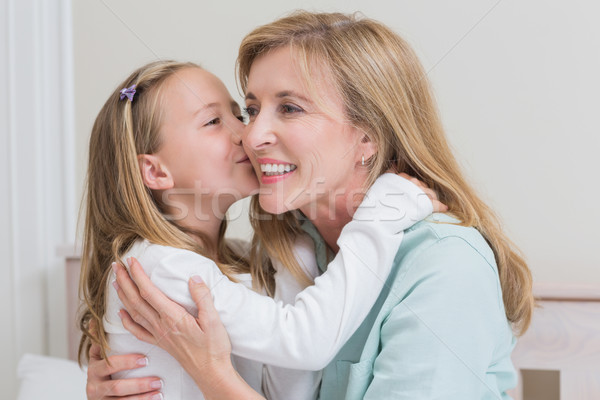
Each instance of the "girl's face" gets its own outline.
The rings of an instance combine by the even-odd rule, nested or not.
[[[177,72],[166,80],[161,97],[161,135],[162,143],[159,150],[155,155],[166,168],[172,179],[171,195],[189,195],[200,196],[204,199],[212,197],[214,206],[222,210],[227,208],[233,201],[250,195],[258,186],[256,177],[241,144],[241,136],[244,126],[239,105],[234,101],[221,81],[210,72],[197,68],[187,68]]]
[[[337,202],[335,197],[344,197],[360,163],[363,146],[360,141],[363,136],[360,130],[346,122],[342,100],[331,85],[327,74],[315,72],[313,79],[322,103],[313,100],[289,48],[285,47],[270,52],[256,59],[250,69],[246,98],[246,107],[249,117],[249,122],[246,128],[243,142],[260,182],[260,204],[266,211],[277,214],[298,208],[308,215],[324,205],[329,207]],[[326,111],[318,104],[326,104]]]

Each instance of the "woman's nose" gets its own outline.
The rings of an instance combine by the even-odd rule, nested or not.
[[[268,115],[259,113],[245,128],[244,133],[243,140],[245,147],[254,151],[259,151],[276,143],[275,123]]]

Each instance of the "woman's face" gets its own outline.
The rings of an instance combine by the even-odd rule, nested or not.
[[[260,186],[260,204],[266,211],[277,214],[296,209],[302,210],[306,215],[325,206],[329,207],[336,203],[336,197],[343,197],[361,159],[361,132],[346,121],[342,100],[330,83],[329,74],[313,69],[315,86],[322,103],[317,101],[308,89],[289,47],[284,47],[270,52],[256,59],[251,66],[246,95],[246,107],[249,117],[243,141],[246,151],[259,178]],[[318,104],[327,104],[326,111]]]
[[[234,101],[221,81],[210,72],[197,68],[186,68],[169,77],[163,88],[161,99],[161,110],[162,114],[161,135],[162,143],[156,155],[166,167],[173,180],[172,195],[190,195],[216,198],[214,205],[226,209],[234,200],[248,196],[257,189],[257,179],[241,144],[241,137],[244,126],[239,105]]]

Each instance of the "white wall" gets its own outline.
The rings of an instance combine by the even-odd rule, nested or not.
[[[538,281],[585,283],[600,283],[600,270],[595,248],[600,239],[594,223],[600,222],[600,211],[596,201],[600,194],[596,176],[599,171],[600,125],[596,116],[600,107],[598,92],[600,88],[600,27],[594,19],[600,14],[600,3],[588,1],[531,0],[526,2],[513,0],[348,1],[296,1],[299,8],[328,11],[360,11],[389,25],[411,42],[420,55],[434,85],[449,138],[466,171],[484,196],[500,214],[509,232],[524,252]],[[292,10],[289,3],[277,1],[240,2],[234,7],[230,2],[154,1],[74,1],[74,14],[78,168],[78,182],[83,179],[88,134],[96,113],[112,88],[134,68],[157,57],[197,61],[223,79],[232,93],[237,94],[233,68],[238,44],[245,33]],[[245,224],[237,227],[245,232]]]
[[[15,398],[17,385],[16,372],[17,361],[25,352],[64,355],[67,348],[66,334],[64,269],[56,252],[57,245],[75,241],[74,198],[74,135],[71,85],[72,80],[70,30],[70,4],[65,0],[5,0],[0,3],[0,170],[2,174],[2,189],[0,195],[0,269],[2,276],[0,283],[0,314],[3,320],[0,336],[0,385],[3,398]]]

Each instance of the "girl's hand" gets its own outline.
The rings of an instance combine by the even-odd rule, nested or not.
[[[128,311],[121,310],[120,314],[124,327],[139,339],[159,346],[175,357],[193,379],[202,391],[206,399],[235,399],[239,398],[262,399],[262,397],[252,390],[235,371],[231,363],[231,345],[226,331],[214,306],[209,289],[200,278],[196,276],[189,280],[190,293],[198,309],[198,315],[196,319],[182,307],[165,296],[150,280],[139,263],[135,258],[129,258],[131,277],[121,265],[114,266],[117,277],[117,293]]]
[[[129,379],[111,380],[111,374],[119,372],[144,367],[147,363],[147,359],[142,355],[135,354],[121,355],[115,355],[108,358],[109,364],[106,360],[101,358],[100,352],[100,348],[97,344],[93,344],[90,349],[87,375],[86,394],[88,400],[114,399],[123,398],[134,400],[157,400],[162,399],[162,395],[157,390],[161,389],[162,383],[158,377],[133,378]]]
[[[426,186],[423,182],[416,178],[412,177],[405,173],[399,173],[398,175],[410,181],[420,187],[430,199],[433,205],[433,212],[439,212],[443,213],[448,211],[448,207],[444,204],[438,200],[437,193],[433,190]],[[393,173],[393,171],[387,171]]]

